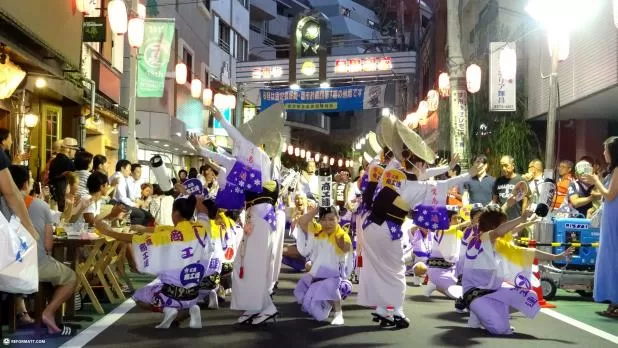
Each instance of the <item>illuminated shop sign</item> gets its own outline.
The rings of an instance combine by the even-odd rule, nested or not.
[[[359,58],[345,59],[340,59],[336,60],[335,67],[335,73],[350,73],[365,72],[388,71],[392,70],[392,57],[372,57],[363,59]]]
[[[257,68],[253,69],[252,74],[252,78],[255,79],[265,79],[281,77],[283,72],[282,67],[278,66],[274,66],[276,67],[267,67]]]

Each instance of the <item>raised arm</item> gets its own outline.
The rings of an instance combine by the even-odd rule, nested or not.
[[[532,215],[532,211],[526,210],[521,216],[515,219],[506,222],[502,224],[495,229],[489,232],[490,237],[492,241],[499,237],[501,237],[509,233],[519,225],[525,223],[528,217]]]
[[[605,199],[609,201],[613,201],[618,195],[618,167],[613,169],[611,179],[608,186],[609,187],[605,187],[600,179],[597,175],[583,175],[582,178],[585,183],[590,184],[594,184],[598,191]]]
[[[229,170],[234,166],[235,160],[232,158],[222,154],[212,151],[209,150],[205,148],[200,148],[200,154],[204,157],[212,160],[220,164],[225,168]]]
[[[230,137],[236,142],[241,142],[250,143],[241,133],[222,116],[219,110],[214,107],[207,108],[212,112],[214,117],[218,120],[221,125],[227,132]]]
[[[298,219],[297,223],[300,228],[305,232],[309,232],[309,227],[317,213],[318,213],[319,209],[318,207],[313,207],[315,208],[310,209],[303,215],[299,218]]]

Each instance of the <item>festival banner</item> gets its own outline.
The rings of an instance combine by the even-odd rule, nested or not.
[[[146,19],[144,25],[144,41],[142,45],[139,49],[139,53],[137,65],[137,97],[148,97],[159,98],[163,95],[168,64],[171,54],[171,49],[174,36],[175,26],[175,19]]]
[[[500,54],[505,47],[508,47],[514,50],[516,49],[516,42],[490,42],[490,75],[489,88],[490,92],[489,101],[489,110],[497,112],[509,112],[516,111],[516,79],[504,79],[500,71]]]
[[[269,89],[260,91],[261,103],[261,110],[265,110],[272,105],[283,101],[286,110],[297,111],[307,111],[334,112],[380,108],[384,106],[384,101],[386,85],[372,85],[370,86],[352,86],[328,88],[310,88],[298,90],[286,89]]]

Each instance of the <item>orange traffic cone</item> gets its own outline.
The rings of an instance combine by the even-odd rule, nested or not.
[[[543,296],[543,291],[541,285],[541,278],[538,264],[538,260],[536,257],[533,262],[533,275],[536,279],[538,281],[534,283],[539,285],[537,286],[533,286],[533,289],[537,295],[538,299],[539,306],[542,308],[556,308],[556,305],[550,303],[545,300]],[[536,241],[531,239],[528,243],[529,247],[536,248]]]

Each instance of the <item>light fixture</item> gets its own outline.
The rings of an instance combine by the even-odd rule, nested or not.
[[[355,148],[356,150],[360,150],[362,147],[362,143],[361,145],[360,141],[356,143]]]
[[[183,150],[182,153],[185,154],[188,152],[185,150]]]
[[[203,104],[204,106],[208,106],[212,105],[213,93],[211,89],[207,88],[205,89],[204,89],[202,94]]]
[[[177,132],[174,134],[178,137],[181,137],[182,135],[182,133],[178,132]]]
[[[0,64],[0,76],[2,77],[0,80],[0,99],[5,99],[10,97],[26,76],[26,72],[22,70],[19,66],[13,64],[7,56],[3,64]]]
[[[29,113],[27,114],[25,114],[24,117],[23,122],[24,120],[24,126],[30,129],[35,128],[39,121],[39,116],[35,114]]]
[[[47,83],[45,79],[40,77],[35,80],[35,87],[41,89],[41,88],[45,88],[47,85]]]
[[[168,147],[171,145],[167,144],[163,144],[164,147]]]
[[[332,156],[329,160],[329,164],[332,166],[334,165],[335,161],[335,160]]]
[[[191,82],[191,94],[193,98],[200,98],[202,91],[202,84],[201,80],[197,79],[193,79]]]
[[[287,150],[287,151],[289,155],[293,155],[294,151],[294,149],[293,145],[288,145]]]
[[[109,20],[110,27],[112,32],[117,35],[122,35],[127,32],[128,21],[127,10],[125,2],[121,0],[111,0],[107,5],[107,9]]]
[[[514,79],[516,77],[517,67],[517,58],[515,49],[508,47],[510,46],[506,46],[500,51],[499,62],[500,72],[503,79],[508,80]]]
[[[114,134],[118,134],[118,124],[116,123],[114,123],[112,127],[111,133]]]
[[[161,141],[158,140],[154,140],[153,143],[157,144]]]
[[[337,163],[338,167],[342,167],[343,165],[343,160],[341,159],[339,159]]]
[[[428,106],[428,110],[432,112],[437,110],[439,106],[439,94],[435,89],[434,91],[433,89],[428,92],[427,97]]]
[[[382,108],[381,110],[381,114],[383,117],[387,117],[390,116],[390,109],[388,108]]]
[[[301,66],[301,73],[306,76],[312,76],[316,71],[316,66],[314,62],[310,60],[306,60]]]
[[[310,40],[314,40],[319,36],[320,30],[319,26],[315,23],[311,23],[305,27],[304,35],[303,36],[308,39]]]
[[[320,158],[320,153],[316,153],[315,156],[315,161],[318,162],[319,162]]]
[[[320,88],[330,88],[330,83],[326,81],[327,82],[321,82],[320,84]]]
[[[350,162],[351,161],[347,160],[345,162],[345,167],[350,167]]]
[[[328,156],[324,156],[323,158],[322,156],[322,161],[324,164],[328,164]]]
[[[477,64],[472,64],[466,69],[466,74],[467,90],[471,93],[475,93],[480,90],[482,74],[481,68]]]
[[[91,0],[75,0],[76,9],[80,12],[85,16],[91,14],[93,10],[93,6],[91,4]]]
[[[137,17],[130,19],[128,23],[128,40],[131,47],[135,48],[139,48],[143,44],[144,36],[144,19]]]
[[[306,150],[305,149],[301,149],[300,152],[300,156],[301,158],[305,158],[306,152]]]
[[[450,92],[450,79],[449,75],[445,72],[444,72],[439,75],[438,84],[439,88],[439,92],[442,97],[445,97],[449,96]]]
[[[294,155],[297,157],[301,156],[300,155],[300,150],[299,148],[295,148],[294,151]]]
[[[547,33],[548,37],[548,42],[550,58],[552,55],[553,57],[554,47],[556,44],[557,46],[559,61],[563,61],[567,59],[569,55],[570,43],[569,33],[567,31],[554,29],[549,29]]]
[[[417,110],[416,113],[421,121],[428,117],[428,106],[427,102],[423,100],[423,101],[420,102]]]
[[[359,156],[359,163],[361,163],[362,165],[363,161],[363,157],[361,156]]]
[[[310,151],[306,151],[306,156],[304,157],[308,160],[311,160],[312,156],[312,153]]]
[[[290,85],[290,89],[294,90],[298,90],[300,89],[300,85],[296,83],[294,83]]]
[[[144,19],[145,19],[147,14],[147,10],[145,5],[141,3],[138,3],[137,8],[137,13],[139,18]]]
[[[187,79],[187,75],[188,71],[187,72],[187,67],[184,63],[180,63],[176,65],[175,70],[175,75],[176,83],[182,85],[186,84]]]

